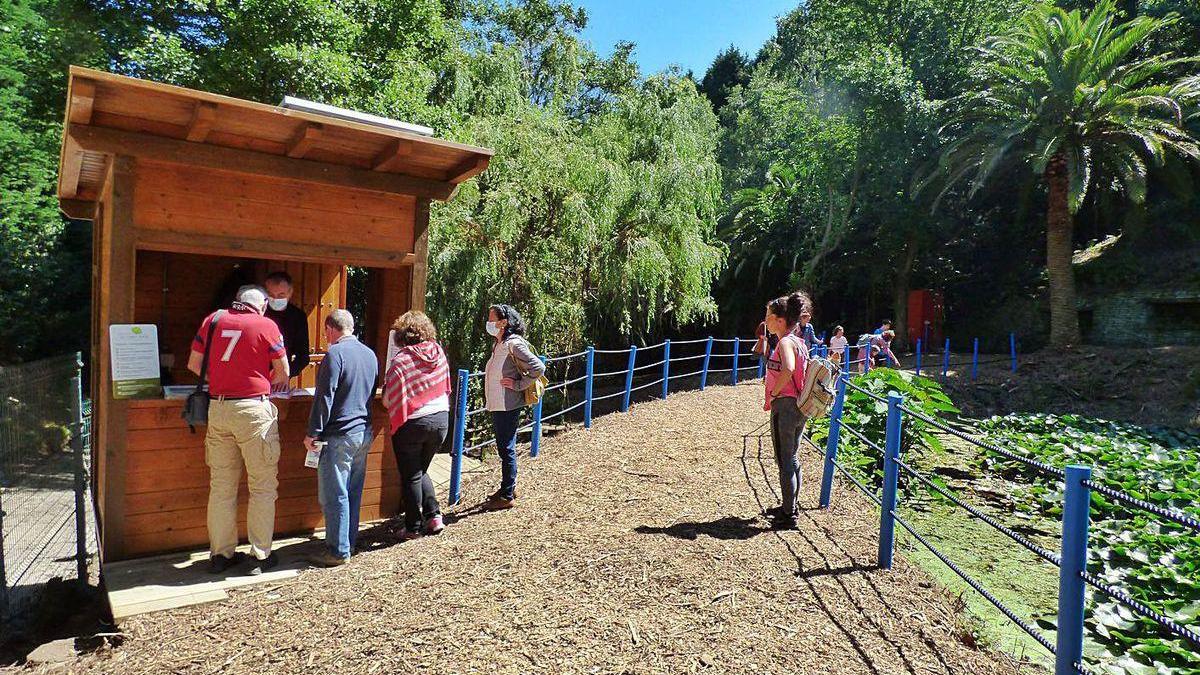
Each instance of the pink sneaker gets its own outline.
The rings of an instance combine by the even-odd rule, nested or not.
[[[439,514],[428,519],[425,524],[425,533],[431,535],[436,535],[441,533],[445,528],[444,522],[442,516]]]

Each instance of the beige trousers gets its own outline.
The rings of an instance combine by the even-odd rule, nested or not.
[[[278,482],[277,477],[280,446],[278,427],[278,410],[270,400],[247,399],[243,400],[211,401],[205,443],[207,464],[210,470],[210,489],[207,518],[211,555],[233,556],[238,542],[237,523],[237,498],[243,463],[246,468],[249,492],[247,527],[252,554],[259,559],[265,558],[271,553]]]

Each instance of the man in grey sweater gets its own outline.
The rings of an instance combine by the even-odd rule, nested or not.
[[[353,335],[354,323],[352,315],[342,308],[330,313],[325,322],[325,330],[329,348],[320,366],[305,444],[306,449],[312,450],[317,442],[324,442],[318,466],[319,497],[326,523],[326,546],[314,560],[318,565],[333,566],[344,564],[353,552],[358,528],[367,457],[373,435],[370,425],[370,407],[378,374],[377,355]]]

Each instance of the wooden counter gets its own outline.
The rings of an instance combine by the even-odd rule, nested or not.
[[[125,544],[122,557],[134,557],[151,553],[207,547],[206,517],[209,474],[205,459],[203,427],[191,433],[181,416],[183,399],[128,401],[127,454],[124,482]],[[278,408],[281,449],[275,531],[278,536],[309,533],[323,524],[317,493],[317,470],[305,467],[303,443],[312,397],[273,400]],[[361,518],[364,522],[389,517],[398,511],[400,499],[400,479],[388,438],[386,413],[376,399],[373,415],[373,440],[368,459]],[[245,511],[248,497],[244,473],[239,493],[239,536],[245,539]]]

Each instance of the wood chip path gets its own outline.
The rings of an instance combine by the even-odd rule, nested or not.
[[[831,511],[815,510],[819,457],[805,451],[800,531],[772,533],[761,511],[777,504],[776,476],[769,439],[742,438],[762,424],[761,383],[672,394],[668,400],[637,405],[629,413],[599,417],[590,431],[579,429],[546,440],[541,458],[520,462],[520,507],[500,514],[472,510],[498,484],[498,471],[468,479],[456,521],[440,536],[395,545],[384,533],[374,535],[381,547],[358,555],[344,568],[310,571],[277,586],[235,592],[228,601],[138,617],[121,626],[129,638],[121,646],[89,655],[70,667],[77,672],[150,673],[847,673],[1016,673],[1018,668],[1002,655],[972,647],[952,602],[927,576],[901,559],[890,573],[874,569],[878,512],[863,498],[839,484]]]

